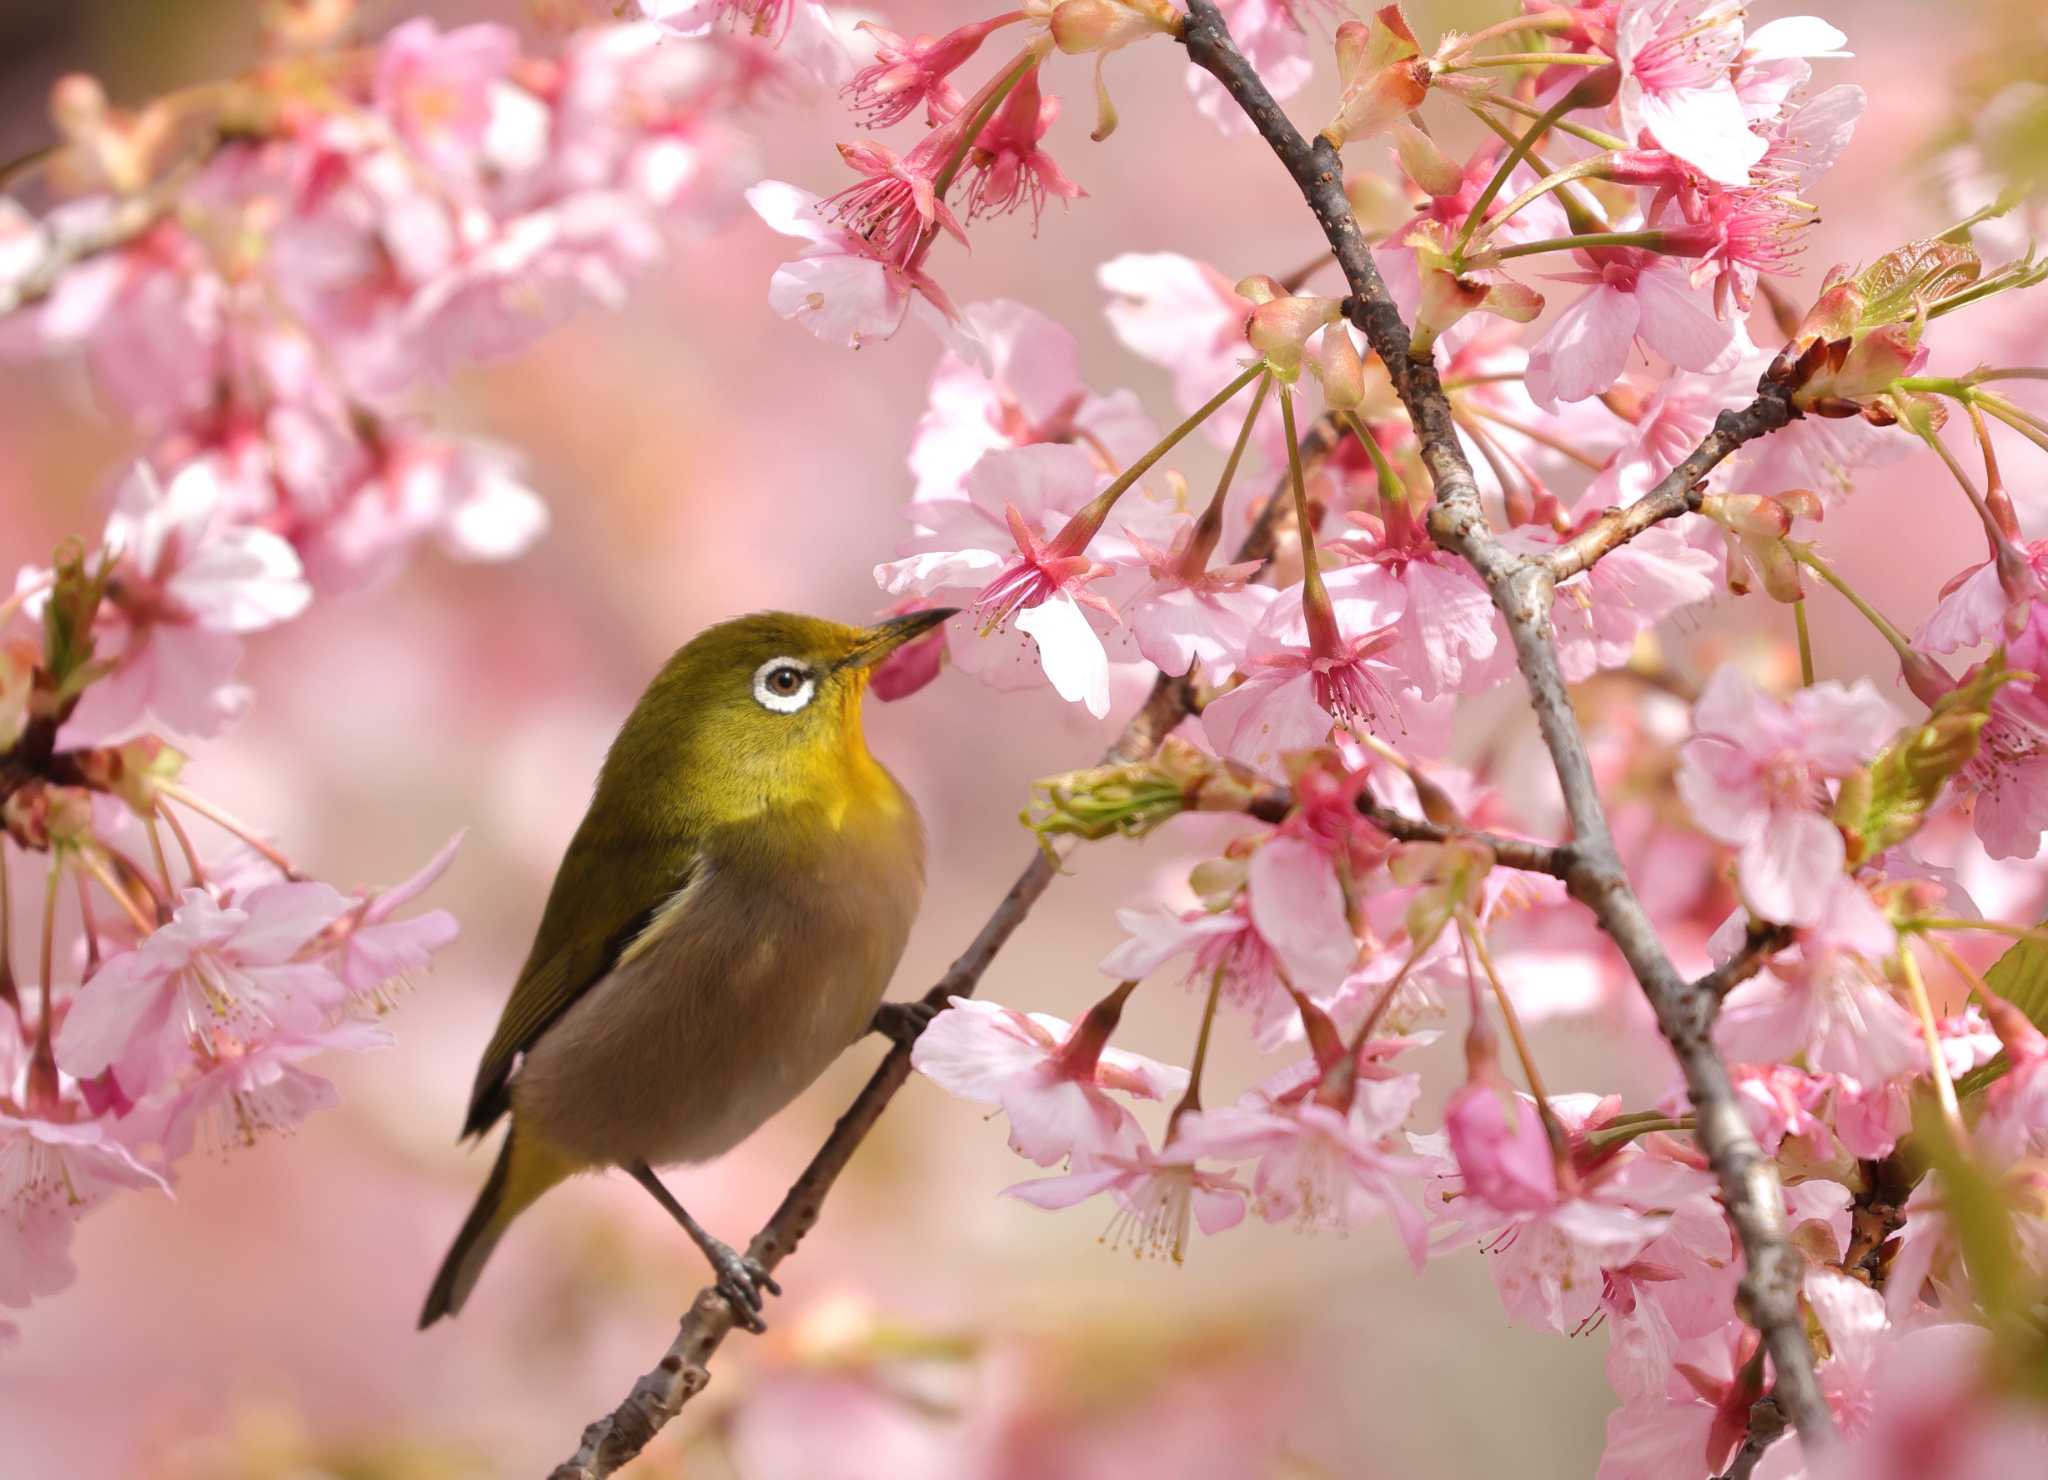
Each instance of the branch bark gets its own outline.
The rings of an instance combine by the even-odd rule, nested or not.
[[[1710,1034],[1719,999],[1712,990],[1684,980],[1670,961],[1618,858],[1557,657],[1549,616],[1556,583],[1655,521],[1691,508],[1698,479],[1743,442],[1786,424],[1791,406],[1767,392],[1745,412],[1723,416],[1705,442],[1660,484],[1642,515],[1615,511],[1548,559],[1524,558],[1505,547],[1487,522],[1478,488],[1455,433],[1451,405],[1432,362],[1408,357],[1409,331],[1372,261],[1344,190],[1341,160],[1326,140],[1304,140],[1243,57],[1212,0],[1189,0],[1181,39],[1192,62],[1218,78],[1289,173],[1322,229],[1351,290],[1346,309],[1384,363],[1414,427],[1435,492],[1429,527],[1438,544],[1464,558],[1483,580],[1508,627],[1544,742],[1558,774],[1573,832],[1567,886],[1595,915],[1638,979],[1681,1068],[1695,1113],[1699,1143],[1717,1174],[1726,1208],[1748,1263],[1737,1304],[1762,1335],[1777,1373],[1773,1392],[1812,1455],[1830,1445],[1834,1431],[1797,1305],[1802,1261],[1786,1240],[1782,1191],[1774,1168],[1752,1137]]]
[[[732,1310],[715,1286],[700,1289],[668,1350],[654,1368],[640,1377],[618,1407],[585,1427],[577,1452],[550,1472],[549,1480],[602,1480],[636,1457],[709,1381],[708,1362],[735,1324]],[[816,1223],[828,1192],[910,1073],[910,1048],[893,1047],[746,1250],[772,1273]],[[1049,886],[1057,870],[1042,851],[1036,851],[974,939],[922,1000],[941,1008],[954,996],[972,996],[988,966]],[[1180,722],[1195,711],[1195,692],[1188,677],[1160,676],[1143,705],[1104,754],[1102,764],[1125,764],[1151,756]],[[1276,520],[1289,506],[1281,485],[1266,499],[1234,556],[1234,562],[1269,561],[1274,550]],[[1334,444],[1336,433],[1326,419],[1305,438],[1304,456],[1319,455]]]

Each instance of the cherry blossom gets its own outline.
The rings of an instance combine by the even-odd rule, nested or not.
[[[170,920],[132,950],[108,959],[79,993],[55,1038],[59,1062],[73,1075],[85,1079],[110,1068],[131,1096],[139,1098],[173,1074],[191,1046],[218,1040],[250,1045],[277,1031],[314,1029],[343,997],[343,985],[326,966],[299,958],[302,950],[346,909],[346,899],[326,884],[284,882],[257,889],[236,905],[222,906],[205,889],[185,889]]]
[[[1803,689],[1784,701],[1767,695],[1741,669],[1725,667],[1716,673],[1695,708],[1695,735],[1683,748],[1678,787],[1698,823],[1710,834],[1740,848],[1737,879],[1750,906],[1769,918],[1797,924],[1817,924],[1829,902],[1844,898],[1836,888],[1846,853],[1839,831],[1821,812],[1824,781],[1849,774],[1889,739],[1897,721],[1892,709],[1865,680],[1850,688],[1831,681]]]
[[[1709,371],[1738,342],[1736,324],[1716,318],[1711,302],[1692,289],[1684,264],[1634,247],[1597,247],[1574,253],[1583,268],[1566,279],[1596,285],[1566,310],[1529,352],[1527,391],[1540,407],[1553,411],[1558,403],[1581,400],[1609,389],[1626,368],[1631,348],[1638,344],[1684,370]]]
[[[778,316],[795,320],[825,342],[858,349],[865,342],[893,337],[913,308],[945,338],[947,322],[956,316],[942,289],[922,270],[891,259],[828,215],[816,195],[772,179],[747,190],[746,201],[773,230],[808,242],[798,257],[778,268],[770,284],[769,303]]]
[[[1751,131],[1731,72],[1743,49],[1743,10],[1716,0],[1626,0],[1614,22],[1621,81],[1617,104],[1624,130],[1631,140],[1644,134],[1715,181],[1730,185],[1747,184],[1751,168],[1764,154],[1764,142]]]
[[[1142,1145],[1136,1154],[1109,1153],[1091,1166],[1005,1188],[1005,1194],[1046,1210],[1068,1208],[1099,1194],[1108,1194],[1119,1208],[1104,1238],[1115,1248],[1128,1240],[1134,1253],[1183,1262],[1191,1227],[1211,1236],[1240,1224],[1245,1213],[1245,1189],[1229,1174],[1199,1168],[1194,1154],[1171,1142],[1162,1152]]]
[[[1861,887],[1836,872],[1829,877],[1810,928],[1799,932],[1796,958],[1775,958],[1765,970],[1729,994],[1717,1026],[1717,1040],[1732,1059],[1761,1064],[1803,1055],[1810,1068],[1838,1073],[1869,1087],[1927,1066],[1927,1049],[1911,1013],[1892,995],[1881,970],[1896,948],[1896,935],[1889,921]]]
[[[1412,1192],[1400,1179],[1417,1177],[1425,1165],[1400,1147],[1399,1133],[1420,1091],[1417,1076],[1400,1075],[1390,1079],[1359,1078],[1348,1111],[1307,1096],[1275,1101],[1254,1092],[1234,1106],[1191,1114],[1182,1125],[1188,1154],[1232,1161],[1256,1158],[1254,1204],[1266,1221],[1342,1229],[1360,1225],[1379,1211],[1391,1217],[1417,1269],[1426,1258],[1426,1224]]]
[[[1143,1144],[1143,1135],[1130,1111],[1106,1096],[1106,1088],[1149,1099],[1165,1099],[1185,1088],[1187,1073],[1106,1045],[1086,1020],[1076,1026],[1043,1014],[1026,1014],[977,999],[955,998],[918,1039],[912,1054],[912,1066],[952,1094],[1001,1107],[1009,1122],[1011,1149],[1044,1167],[1074,1156],[1083,1166],[1113,1154],[1135,1154]]]
[[[179,734],[205,736],[216,732],[243,707],[247,697],[230,683],[241,654],[240,635],[273,626],[300,614],[312,598],[298,558],[286,542],[262,529],[228,525],[223,517],[223,491],[208,467],[194,463],[162,487],[143,466],[125,484],[106,528],[105,548],[115,565],[108,592],[106,646],[115,668],[108,679],[90,688],[65,727],[65,744],[115,743],[143,732],[153,721]]]

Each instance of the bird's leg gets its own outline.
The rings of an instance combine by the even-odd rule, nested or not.
[[[942,1009],[922,999],[907,1002],[885,1002],[876,1009],[868,1031],[883,1035],[902,1047],[911,1047]]]
[[[686,1211],[643,1160],[627,1167],[633,1176],[685,1230],[711,1263],[717,1276],[716,1286],[732,1308],[737,1323],[757,1334],[765,1331],[762,1290],[778,1295],[783,1291],[760,1262],[740,1253],[712,1235]]]

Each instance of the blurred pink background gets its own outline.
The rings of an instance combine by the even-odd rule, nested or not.
[[[175,1200],[131,1193],[80,1225],[77,1285],[25,1313],[20,1344],[0,1355],[0,1475],[18,1477],[465,1476],[544,1473],[659,1354],[706,1270],[660,1211],[622,1176],[569,1185],[519,1223],[460,1320],[414,1334],[422,1290],[488,1166],[452,1143],[475,1064],[605,745],[650,672],[700,625],[742,610],[783,606],[860,621],[880,606],[869,568],[895,552],[908,439],[938,347],[919,327],[850,358],[769,315],[764,293],[779,243],[751,215],[677,249],[620,314],[588,314],[516,362],[464,375],[433,399],[438,418],[518,445],[555,520],[538,548],[511,565],[462,567],[426,554],[389,588],[333,601],[252,645],[253,714],[196,759],[190,777],[340,886],[402,878],[457,829],[469,837],[432,899],[459,915],[464,935],[389,1019],[398,1047],[330,1064],[344,1103],[250,1152],[186,1162]],[[1009,1434],[1019,1476],[1584,1476],[1592,1471],[1608,1406],[1600,1334],[1570,1342],[1506,1324],[1479,1252],[1438,1260],[1418,1279],[1382,1229],[1341,1240],[1249,1223],[1173,1268],[1100,1248],[1099,1206],[1051,1216],[994,1195],[1025,1171],[972,1108],[913,1081],[868,1142],[785,1279],[769,1337],[728,1342],[709,1390],[633,1474],[883,1476],[908,1469],[887,1444],[772,1468],[804,1423],[857,1425],[836,1372],[877,1345],[923,1354],[902,1379],[968,1430]],[[1052,145],[1089,198],[1048,216],[1037,240],[1014,218],[944,260],[954,299],[1021,297],[1074,328],[1092,385],[1131,384],[1164,414],[1166,378],[1122,351],[1102,321],[1094,266],[1122,250],[1182,250],[1236,273],[1291,271],[1319,244],[1274,161],[1249,139],[1223,140],[1190,106],[1178,58],[1159,45],[1110,60],[1122,129],[1092,146],[1085,63],[1061,68],[1068,104]],[[919,799],[932,835],[932,887],[893,996],[920,992],[966,942],[1033,846],[1015,821],[1031,778],[1091,761],[1112,730],[1046,694],[995,695],[954,674],[903,706],[870,705],[871,742]],[[1855,63],[1821,63],[1823,79],[1861,82],[1874,101],[1843,164],[1820,185],[1822,213],[1795,299],[1835,260],[1863,258],[1954,219],[1923,165],[1959,72],[1996,34],[1992,8],[1821,0],[1757,13],[1820,12],[1850,32]],[[47,86],[68,69],[94,71],[121,102],[239,67],[252,54],[254,7],[229,0],[164,4],[11,0],[0,20],[0,155],[42,143]],[[98,491],[130,446],[73,366],[0,366],[0,556],[42,562],[56,538],[99,528]],[[1070,1016],[1104,988],[1094,964],[1117,937],[1110,909],[1183,872],[1204,836],[1088,848],[987,977],[987,996]],[[1922,518],[1923,464],[1875,474],[1830,530],[1880,606],[1915,615],[1982,543],[1950,497]],[[726,1162],[672,1179],[695,1214],[735,1243],[755,1229],[882,1052],[872,1040]],[[827,99],[773,116],[763,173],[830,189],[847,118]],[[1553,1090],[1617,1081],[1612,1055],[1633,1054],[1638,1094],[1661,1090],[1661,1065],[1615,1037],[1563,1027],[1539,1038]],[[1195,1006],[1161,981],[1125,1017],[1130,1047],[1185,1063]],[[1879,644],[1836,603],[1813,604],[1822,676],[1890,675]],[[446,19],[529,19],[513,3],[368,6],[371,31],[423,8]],[[1418,35],[1497,18],[1504,6],[1409,3]],[[958,6],[886,5],[890,25],[935,31],[969,16]],[[1264,1071],[1228,1060],[1211,1069],[1221,1097]],[[1443,1092],[1457,1069],[1451,1042],[1431,1051]],[[1977,335],[2018,332],[2003,301]],[[1724,605],[1680,635],[1718,639]]]

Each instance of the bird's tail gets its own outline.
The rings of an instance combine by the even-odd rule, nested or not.
[[[521,1134],[515,1122],[508,1135],[490,1175],[441,1266],[429,1292],[419,1320],[420,1330],[460,1311],[503,1232],[515,1218],[575,1168],[543,1142]]]

